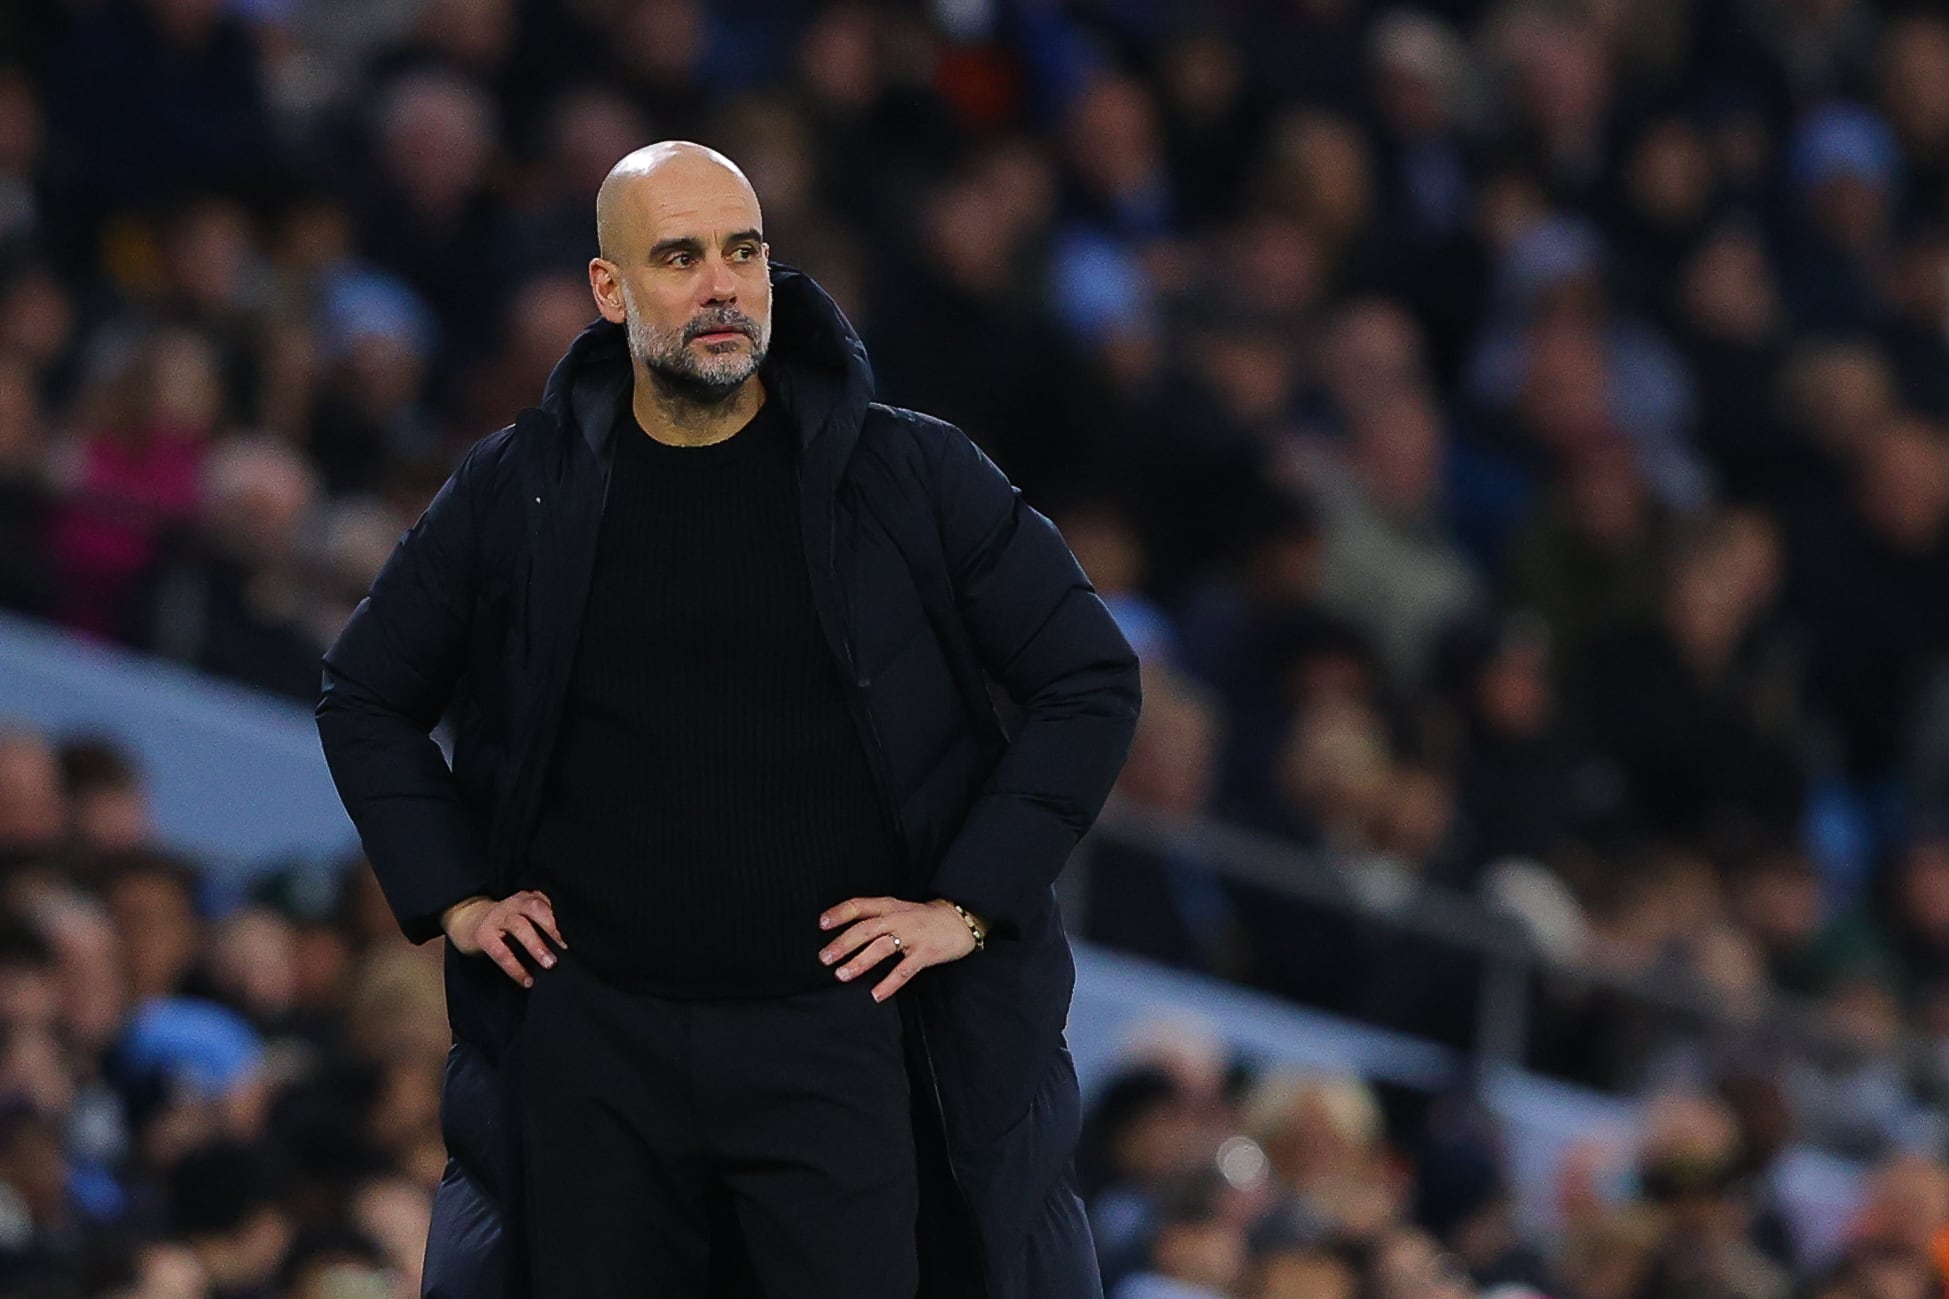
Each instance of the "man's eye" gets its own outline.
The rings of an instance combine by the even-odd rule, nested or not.
[[[687,253],[675,253],[670,258],[668,263],[674,267],[683,268],[690,266],[693,257]]]
[[[738,260],[745,261],[750,261],[756,254],[756,249],[748,245],[735,248],[733,254]]]

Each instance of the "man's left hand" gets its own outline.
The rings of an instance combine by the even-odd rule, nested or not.
[[[939,899],[924,903],[886,897],[852,898],[825,911],[820,918],[821,929],[844,929],[820,952],[820,959],[829,966],[853,954],[835,973],[840,980],[850,980],[898,951],[901,960],[871,994],[876,1001],[884,1001],[922,969],[966,957],[975,948],[974,937],[949,900]]]

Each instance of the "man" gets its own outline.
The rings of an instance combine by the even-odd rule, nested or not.
[[[1074,973],[1050,883],[1100,808],[1129,746],[1139,703],[1136,659],[1058,534],[958,430],[875,402],[864,350],[841,312],[806,276],[770,262],[757,199],[737,167],[709,149],[668,141],[625,157],[599,194],[591,286],[601,314],[554,369],[540,407],[477,444],[391,556],[326,658],[318,722],[333,776],[404,931],[418,941],[444,932],[453,1045],[443,1117],[451,1158],[436,1205],[425,1274],[429,1297],[663,1297],[1075,1299],[1101,1293],[1071,1166],[1079,1103],[1063,1030]],[[983,677],[991,675],[1023,710],[1012,737],[996,720]],[[451,772],[428,734],[444,714],[454,722]]]

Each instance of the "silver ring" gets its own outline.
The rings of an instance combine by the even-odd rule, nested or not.
[[[895,950],[898,951],[902,950],[903,944],[902,939],[896,934],[890,934],[889,936],[892,940]]]

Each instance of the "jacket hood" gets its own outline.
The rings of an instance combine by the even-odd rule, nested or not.
[[[771,345],[759,373],[772,398],[781,401],[798,429],[801,449],[815,452],[822,463],[842,465],[856,441],[861,422],[874,393],[874,379],[864,344],[837,304],[811,277],[788,265],[772,263],[773,313]],[[632,374],[624,326],[600,318],[583,329],[551,371],[540,407],[562,427],[575,429],[598,456],[602,456],[621,407],[632,391]]]

